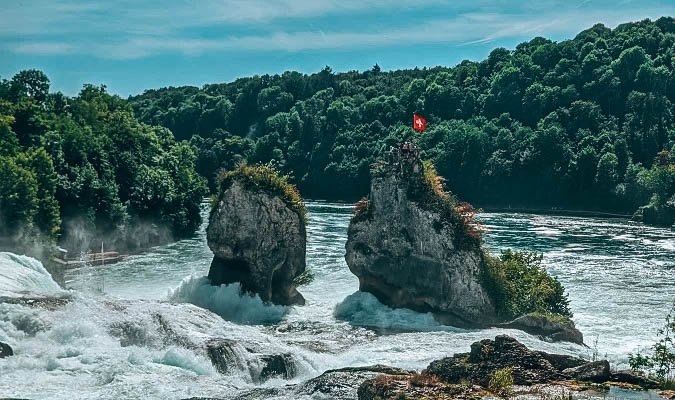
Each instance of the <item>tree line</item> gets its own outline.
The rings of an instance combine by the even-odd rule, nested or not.
[[[197,172],[208,178],[212,189],[218,169],[230,169],[240,162],[273,162],[284,173],[290,174],[304,196],[334,200],[354,200],[368,192],[369,166],[391,146],[405,140],[415,140],[448,181],[448,188],[463,199],[486,206],[563,207],[629,212],[649,202],[661,205],[675,202],[675,132],[673,124],[673,102],[675,98],[675,19],[666,17],[653,21],[647,20],[608,28],[600,24],[579,33],[574,39],[555,42],[539,36],[512,49],[496,48],[481,62],[464,61],[455,66],[384,72],[376,65],[370,71],[335,73],[328,67],[312,75],[289,71],[279,75],[252,76],[229,83],[150,90],[129,99],[137,117],[146,123],[167,127],[178,140],[189,140],[197,152]],[[427,117],[429,130],[415,135],[410,127],[413,112]]]

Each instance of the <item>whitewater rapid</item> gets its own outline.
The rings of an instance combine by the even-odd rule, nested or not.
[[[430,315],[386,307],[369,294],[358,292],[358,281],[344,263],[344,247],[351,206],[338,204],[309,203],[308,248],[307,263],[314,273],[314,281],[300,289],[307,301],[306,307],[265,306],[258,297],[240,296],[237,285],[211,287],[205,278],[212,257],[205,240],[204,226],[194,238],[155,248],[117,264],[69,271],[63,277],[66,290],[61,290],[36,260],[0,252],[0,297],[52,296],[68,298],[67,304],[38,306],[14,302],[0,303],[0,340],[14,347],[15,356],[0,360],[0,397],[71,399],[108,398],[145,398],[178,399],[199,396],[229,398],[260,388],[282,388],[317,376],[329,369],[378,363],[420,370],[432,360],[467,350],[472,342],[507,332],[532,348],[589,357],[595,352],[623,366],[628,353],[653,342],[675,295],[675,232],[643,226],[628,221],[508,214],[485,214],[480,217],[489,230],[485,240],[494,253],[506,247],[544,252],[545,267],[567,287],[575,320],[592,349],[567,343],[547,343],[522,332],[502,329],[464,330],[438,324]],[[233,357],[236,367],[224,374],[217,372],[204,351],[209,341],[226,339],[236,344]],[[291,379],[275,378],[265,381],[261,377],[261,358],[276,354],[289,354],[297,374]]]
[[[5,252],[0,252],[0,297],[5,296],[20,296],[24,294],[43,296],[57,296],[65,293],[53,279],[49,273],[39,261],[31,257]]]

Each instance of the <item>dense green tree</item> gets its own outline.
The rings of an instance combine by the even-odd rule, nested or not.
[[[11,79],[9,88],[10,96],[17,102],[26,97],[30,98],[39,104],[44,103],[48,95],[50,83],[48,77],[41,71],[32,69],[30,70],[25,70],[18,73]]]
[[[167,231],[176,236],[192,234],[200,222],[199,206],[207,192],[204,179],[195,172],[195,152],[189,144],[175,141],[173,133],[166,128],[142,123],[135,118],[127,101],[107,93],[105,86],[85,85],[79,95],[69,98],[59,93],[48,93],[49,81],[41,71],[30,70],[17,73],[0,94],[0,174],[3,178],[0,184],[0,242],[3,248],[24,250],[26,243],[39,242],[47,246],[58,241],[77,252],[105,240],[109,245],[121,249],[139,241],[135,235],[141,227],[150,226],[154,234],[145,229],[144,233],[148,238],[159,237],[159,231]],[[227,108],[228,99],[213,104],[217,111]],[[153,244],[152,239],[141,239],[144,245]]]
[[[38,210],[39,203],[37,195],[38,185],[34,173],[18,164],[14,158],[3,155],[0,159],[0,195],[0,238],[4,242],[7,238],[19,240],[30,235],[34,227],[34,220]]]

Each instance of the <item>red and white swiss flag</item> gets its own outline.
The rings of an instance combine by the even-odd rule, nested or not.
[[[426,127],[426,119],[421,116],[414,114],[413,117],[413,129],[420,132],[425,131]]]

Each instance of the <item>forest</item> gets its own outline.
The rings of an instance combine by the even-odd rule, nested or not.
[[[305,197],[353,201],[368,192],[369,165],[391,146],[405,140],[416,141],[456,195],[479,206],[554,207],[601,210],[628,213],[649,202],[660,205],[675,201],[675,172],[673,102],[675,98],[675,19],[666,17],[621,25],[612,30],[600,24],[579,33],[574,39],[554,43],[540,36],[511,49],[496,48],[481,62],[464,61],[453,67],[441,67],[384,72],[377,64],[370,71],[335,73],[328,67],[312,75],[289,71],[279,75],[252,76],[229,83],[150,90],[129,99],[137,117],[143,122],[169,128],[178,140],[189,140],[197,152],[197,172],[208,178],[212,189],[218,169],[231,169],[237,162],[272,162],[291,177]],[[415,135],[411,127],[413,112],[427,117],[428,131]]]
[[[329,66],[314,74],[287,71],[281,74],[246,77],[227,83],[155,89],[125,99],[107,93],[106,87],[87,84],[74,98],[49,90],[50,80],[41,70],[26,70],[0,82],[0,232],[2,248],[47,240],[82,249],[103,238],[117,246],[132,248],[193,233],[200,222],[199,204],[208,193],[216,190],[216,178],[221,170],[231,170],[241,163],[269,163],[289,177],[305,198],[353,201],[368,193],[370,165],[393,146],[405,140],[419,144],[423,158],[431,160],[453,194],[480,207],[566,208],[631,213],[643,205],[675,211],[675,18],[663,17],[608,28],[599,24],[579,33],[574,39],[555,42],[539,36],[512,49],[496,48],[482,61],[464,61],[455,66],[384,71],[376,64],[371,70],[334,73]],[[428,119],[428,130],[418,134],[411,129],[413,112]]]
[[[58,241],[69,249],[77,251],[100,248],[102,240],[107,248],[132,250],[193,233],[200,223],[200,204],[207,193],[206,180],[195,172],[196,151],[187,143],[176,141],[167,128],[139,123],[127,101],[107,93],[104,86],[85,85],[78,96],[70,98],[60,93],[49,93],[49,78],[41,71],[27,69],[0,83],[0,225],[0,247],[36,254]]]

